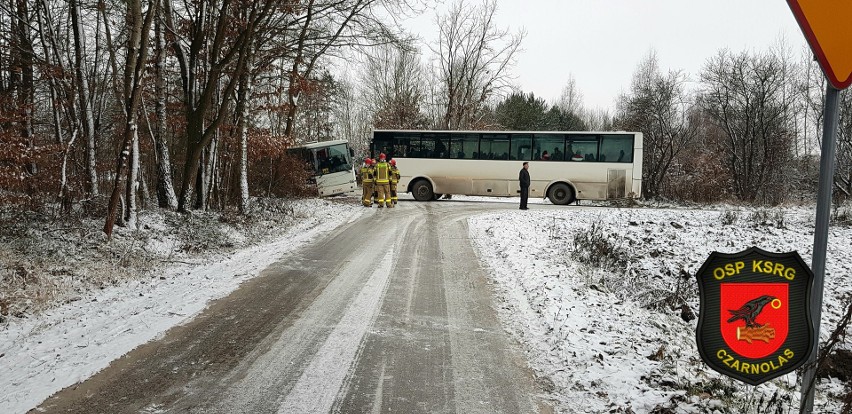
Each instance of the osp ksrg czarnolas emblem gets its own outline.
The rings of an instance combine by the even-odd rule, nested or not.
[[[696,275],[699,284],[700,306],[697,333],[697,343],[702,359],[715,370],[752,385],[756,385],[796,369],[808,359],[814,339],[810,305],[810,292],[813,280],[813,273],[796,252],[773,253],[752,247],[741,252],[730,254],[712,252]]]

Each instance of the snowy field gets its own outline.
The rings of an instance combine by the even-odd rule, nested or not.
[[[498,296],[496,304],[507,330],[521,343],[540,381],[547,385],[559,412],[686,413],[730,413],[797,412],[799,390],[793,373],[757,387],[747,387],[709,370],[699,359],[694,340],[696,320],[685,321],[681,314],[699,311],[694,275],[711,251],[736,252],[754,245],[769,251],[797,251],[810,264],[813,238],[813,209],[795,208],[763,210],[734,208],[694,209],[541,208],[542,200],[530,200],[530,211],[505,211],[470,218],[470,233],[485,266],[489,268]],[[41,316],[7,321],[0,330],[0,362],[6,375],[0,377],[0,413],[24,413],[55,392],[84,379],[104,368],[110,361],[200,313],[209,301],[226,295],[287,252],[343,224],[358,219],[365,210],[356,204],[307,200],[294,205],[295,222],[272,241],[250,247],[238,247],[225,257],[179,261],[156,274],[103,290],[51,310]],[[852,267],[852,228],[833,226],[830,231],[825,304],[822,329],[823,337],[837,325],[847,303],[852,285],[845,281]],[[818,386],[816,412],[839,412],[846,385],[837,380],[823,380]],[[575,245],[577,234],[599,234],[609,241],[614,260],[597,260]],[[167,238],[150,242],[146,249],[170,255],[175,243]],[[444,203],[483,201],[517,204],[517,199],[457,197]],[[155,230],[161,223],[141,221]]]
[[[710,370],[700,359],[695,342],[696,319],[684,321],[683,313],[698,313],[699,303],[695,273],[713,250],[732,254],[752,246],[775,252],[797,251],[810,266],[812,253],[814,208],[757,209],[732,207],[711,209],[588,208],[540,209],[532,206],[530,211],[482,215],[469,220],[470,234],[495,283],[501,317],[511,333],[523,346],[536,375],[554,386],[552,395],[560,412],[692,413],[715,412],[735,413],[798,412],[799,390],[795,372],[753,388]],[[821,332],[824,340],[846,310],[852,285],[848,281],[852,264],[852,228],[832,226],[830,231],[824,308]],[[837,380],[822,380],[818,386],[815,412],[840,413],[844,384]],[[576,235],[598,235],[612,250],[613,261],[588,257],[588,251],[575,243]]]

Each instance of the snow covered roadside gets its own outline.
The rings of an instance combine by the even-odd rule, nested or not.
[[[137,346],[156,338],[173,326],[186,322],[205,309],[208,301],[226,296],[243,282],[259,274],[261,270],[304,243],[359,217],[364,211],[356,204],[331,203],[319,200],[304,200],[293,203],[294,216],[300,218],[272,241],[235,251],[224,257],[202,263],[189,262],[162,268],[149,278],[143,278],[88,294],[80,300],[63,305],[37,317],[11,320],[0,332],[0,362],[6,375],[0,376],[0,413],[26,412],[57,391],[87,378]]]
[[[756,210],[619,209],[611,208],[583,209],[559,209],[483,215],[469,219],[470,234],[483,261],[488,265],[498,293],[500,313],[507,329],[522,343],[536,375],[554,384],[552,395],[561,412],[686,412],[756,412],[798,412],[799,389],[793,373],[753,388],[711,371],[700,359],[695,344],[695,319],[688,322],[681,317],[683,306],[695,313],[699,310],[695,274],[711,251],[737,252],[753,246],[777,252],[798,251],[807,264],[811,261],[813,234],[813,209]],[[825,296],[821,333],[824,339],[837,324],[852,287],[846,280],[852,268],[852,228],[833,226],[830,231]],[[575,245],[575,235],[592,233],[594,227],[627,262],[604,270],[576,259],[581,252]],[[815,412],[839,412],[845,385],[834,379],[819,382]],[[684,303],[659,303],[660,298],[682,297]]]

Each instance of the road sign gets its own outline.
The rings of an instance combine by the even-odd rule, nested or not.
[[[848,1],[826,0],[788,0],[789,5],[812,50],[816,56],[826,76],[835,88],[841,90],[852,84],[852,23],[852,2]]]
[[[697,344],[703,360],[713,369],[752,385],[756,385],[792,371],[805,363],[811,352],[814,335],[811,320],[810,297],[813,274],[796,252],[772,253],[753,247],[738,253],[728,254],[713,252],[696,275],[699,283],[700,309],[697,333]]]

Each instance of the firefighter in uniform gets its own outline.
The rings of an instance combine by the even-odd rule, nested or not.
[[[386,155],[382,152],[379,156],[379,161],[375,167],[374,181],[378,192],[377,199],[378,207],[382,209],[385,205],[389,208],[393,208],[390,191],[390,166],[386,161]]]
[[[375,169],[377,162],[377,161],[374,157],[371,161],[370,169],[373,179],[372,193],[371,195],[373,203],[377,202],[378,196],[378,189],[375,180],[376,174]]]
[[[362,204],[366,207],[372,207],[373,182],[373,178],[372,163],[370,158],[366,158],[364,162],[364,166],[361,167],[362,190]]]
[[[397,193],[397,185],[399,181],[400,177],[400,172],[396,165],[395,159],[390,159],[390,190],[392,205],[396,205],[398,200]]]

